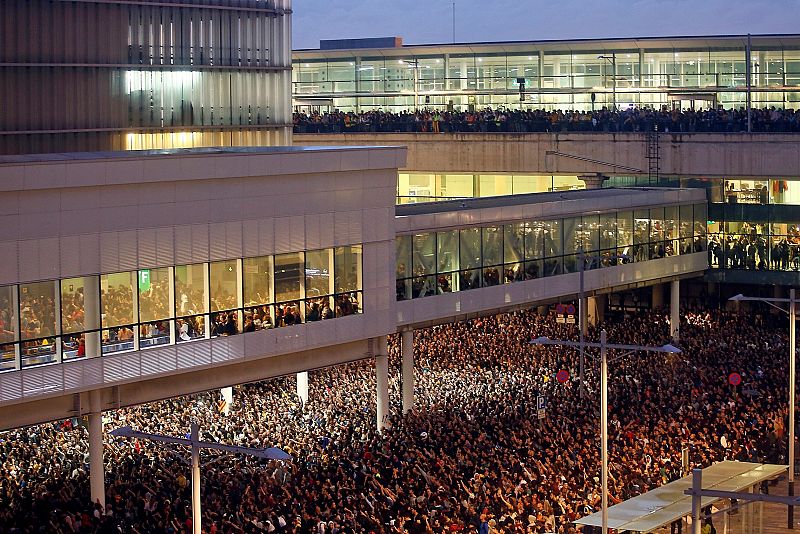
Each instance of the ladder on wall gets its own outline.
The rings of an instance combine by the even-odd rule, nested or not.
[[[648,161],[648,171],[649,185],[658,185],[660,174],[660,162],[661,158],[660,153],[659,132],[657,124],[654,124],[653,129],[647,132],[646,137],[646,157]]]

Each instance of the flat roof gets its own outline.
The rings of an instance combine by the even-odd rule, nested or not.
[[[373,49],[342,49],[338,50],[298,49],[293,52],[309,59],[317,57],[344,57],[358,50],[359,55],[396,56],[411,53],[425,54],[450,53],[467,53],[481,51],[508,52],[538,50],[549,51],[560,50],[573,52],[631,49],[684,49],[734,46],[745,45],[748,35],[709,35],[707,36],[666,36],[564,39],[519,41],[475,42],[415,44],[406,44],[400,47]],[[787,46],[800,47],[800,34],[760,34],[750,36],[755,46]]]
[[[692,476],[690,475],[608,508],[608,528],[624,531],[628,530],[647,534],[692,513],[692,497],[683,492],[692,488]],[[721,491],[740,491],[759,483],[773,478],[787,470],[786,465],[749,463],[745,462],[723,461],[704,469],[702,475],[703,489],[711,489]],[[579,525],[602,527],[601,511],[575,521]],[[702,506],[706,507],[720,500],[715,497],[702,497]]]
[[[57,153],[25,154],[0,156],[0,164],[14,164],[39,163],[120,159],[135,159],[168,156],[198,156],[221,155],[258,155],[312,153],[331,151],[379,149],[396,149],[402,147],[392,146],[261,146],[257,147],[219,147],[162,149],[146,150]]]
[[[632,187],[628,188],[613,188],[591,189],[522,194],[462,199],[432,202],[396,205],[396,216],[410,216],[479,209],[497,208],[564,201],[591,200],[604,199],[623,196],[645,195],[653,192],[682,191],[678,188],[656,187]]]

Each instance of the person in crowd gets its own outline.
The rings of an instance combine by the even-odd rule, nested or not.
[[[450,132],[647,132],[656,130],[667,133],[722,132],[747,132],[747,112],[746,108],[732,109],[715,108],[677,110],[664,106],[658,109],[645,107],[628,107],[617,110],[606,108],[594,111],[494,108],[466,111],[431,109],[426,108],[399,112],[372,110],[358,113],[335,110],[329,112],[295,113],[293,119],[295,133],[323,133],[428,132],[433,133]],[[751,129],[755,132],[800,132],[800,114],[796,110],[772,107],[752,110]]]
[[[375,432],[375,370],[371,360],[311,372],[308,402],[300,402],[293,377],[237,387],[227,416],[218,409],[219,393],[207,393],[105,412],[105,431],[127,425],[143,431],[184,436],[191,420],[198,421],[204,439],[251,447],[278,446],[293,455],[292,462],[273,462],[240,455],[203,454],[214,462],[202,471],[203,529],[209,533],[479,533],[578,533],[574,520],[600,509],[600,485],[597,406],[599,395],[597,370],[589,364],[583,397],[575,377],[562,384],[553,377],[562,368],[577,377],[578,356],[575,349],[529,345],[533,337],[576,338],[576,325],[558,324],[553,316],[526,310],[419,330],[414,335],[416,407],[410,413],[400,415],[400,339],[390,337],[390,395],[393,415],[382,433]],[[773,355],[787,352],[786,327],[775,318],[706,310],[682,312],[681,355],[618,355],[610,369],[609,396],[610,503],[615,504],[683,476],[680,451],[687,447],[691,469],[725,459],[786,463],[786,361]],[[190,469],[172,452],[141,440],[105,439],[106,507],[90,502],[87,433],[83,420],[73,419],[0,433],[0,534],[118,532],[172,534],[192,532]],[[603,327],[613,343],[660,345],[668,341],[670,324],[661,312],[614,317],[590,330],[587,338],[597,340]],[[549,397],[547,418],[537,419],[536,396]],[[747,388],[729,386],[727,376],[733,369],[744,377]],[[256,308],[248,312],[244,325],[255,324]],[[281,318],[293,317],[295,304],[288,304]]]

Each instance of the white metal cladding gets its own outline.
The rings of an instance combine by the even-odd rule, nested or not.
[[[118,132],[160,130],[197,133],[194,146],[287,142],[286,135],[253,137],[241,134],[242,130],[288,130],[291,120],[290,91],[291,49],[291,0],[230,0],[152,1],[92,0],[72,2],[41,0],[6,0],[0,3],[0,96],[0,153],[20,153],[41,151],[149,148],[122,144]],[[172,140],[149,136],[144,142],[155,148],[169,147]],[[201,132],[214,129],[234,131],[227,137],[200,136]],[[59,139],[53,135],[65,132],[76,133],[80,139]],[[17,136],[36,134],[21,141]]]

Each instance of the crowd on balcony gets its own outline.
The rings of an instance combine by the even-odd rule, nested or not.
[[[434,133],[457,132],[503,132],[514,133],[537,132],[646,132],[651,131],[687,133],[702,132],[733,133],[746,132],[749,126],[746,109],[657,110],[649,108],[628,108],[616,111],[605,108],[597,111],[582,111],[500,108],[494,109],[489,108],[473,111],[446,111],[430,109],[396,112],[377,110],[358,113],[337,111],[321,113],[294,113],[294,133],[326,133],[425,132]],[[751,110],[751,128],[753,132],[790,133],[800,132],[800,112],[790,109],[773,108]]]
[[[205,439],[256,447],[279,446],[294,456],[290,463],[272,463],[237,455],[223,456],[201,472],[205,533],[428,533],[453,532],[508,533],[577,532],[572,520],[599,509],[598,377],[589,364],[586,397],[579,396],[575,350],[530,346],[526,340],[542,335],[561,339],[575,334],[573,326],[526,311],[433,328],[415,333],[416,411],[399,416],[399,348],[396,338],[390,342],[390,390],[394,413],[382,435],[375,432],[375,376],[371,361],[311,372],[309,401],[304,405],[296,395],[292,377],[237,388],[229,414],[222,413],[217,394],[208,393],[105,413],[105,430],[128,424],[143,431],[184,436],[192,419],[198,421]],[[611,505],[682,476],[681,449],[688,446],[691,466],[706,466],[721,459],[785,462],[785,361],[773,356],[788,349],[782,326],[768,316],[686,311],[681,326],[683,354],[660,357],[623,356],[611,367],[610,466]],[[146,532],[155,534],[191,532],[189,469],[173,454],[144,441],[118,441],[105,437],[106,506],[89,503],[88,448],[82,421],[74,419],[0,434],[0,533]],[[661,345],[667,340],[669,325],[663,313],[651,312],[604,323],[613,342]],[[542,393],[550,399],[545,420],[537,419],[536,398]],[[744,377],[744,385],[735,388],[727,383],[727,374],[734,369]],[[573,377],[563,385],[553,378],[561,368]]]

